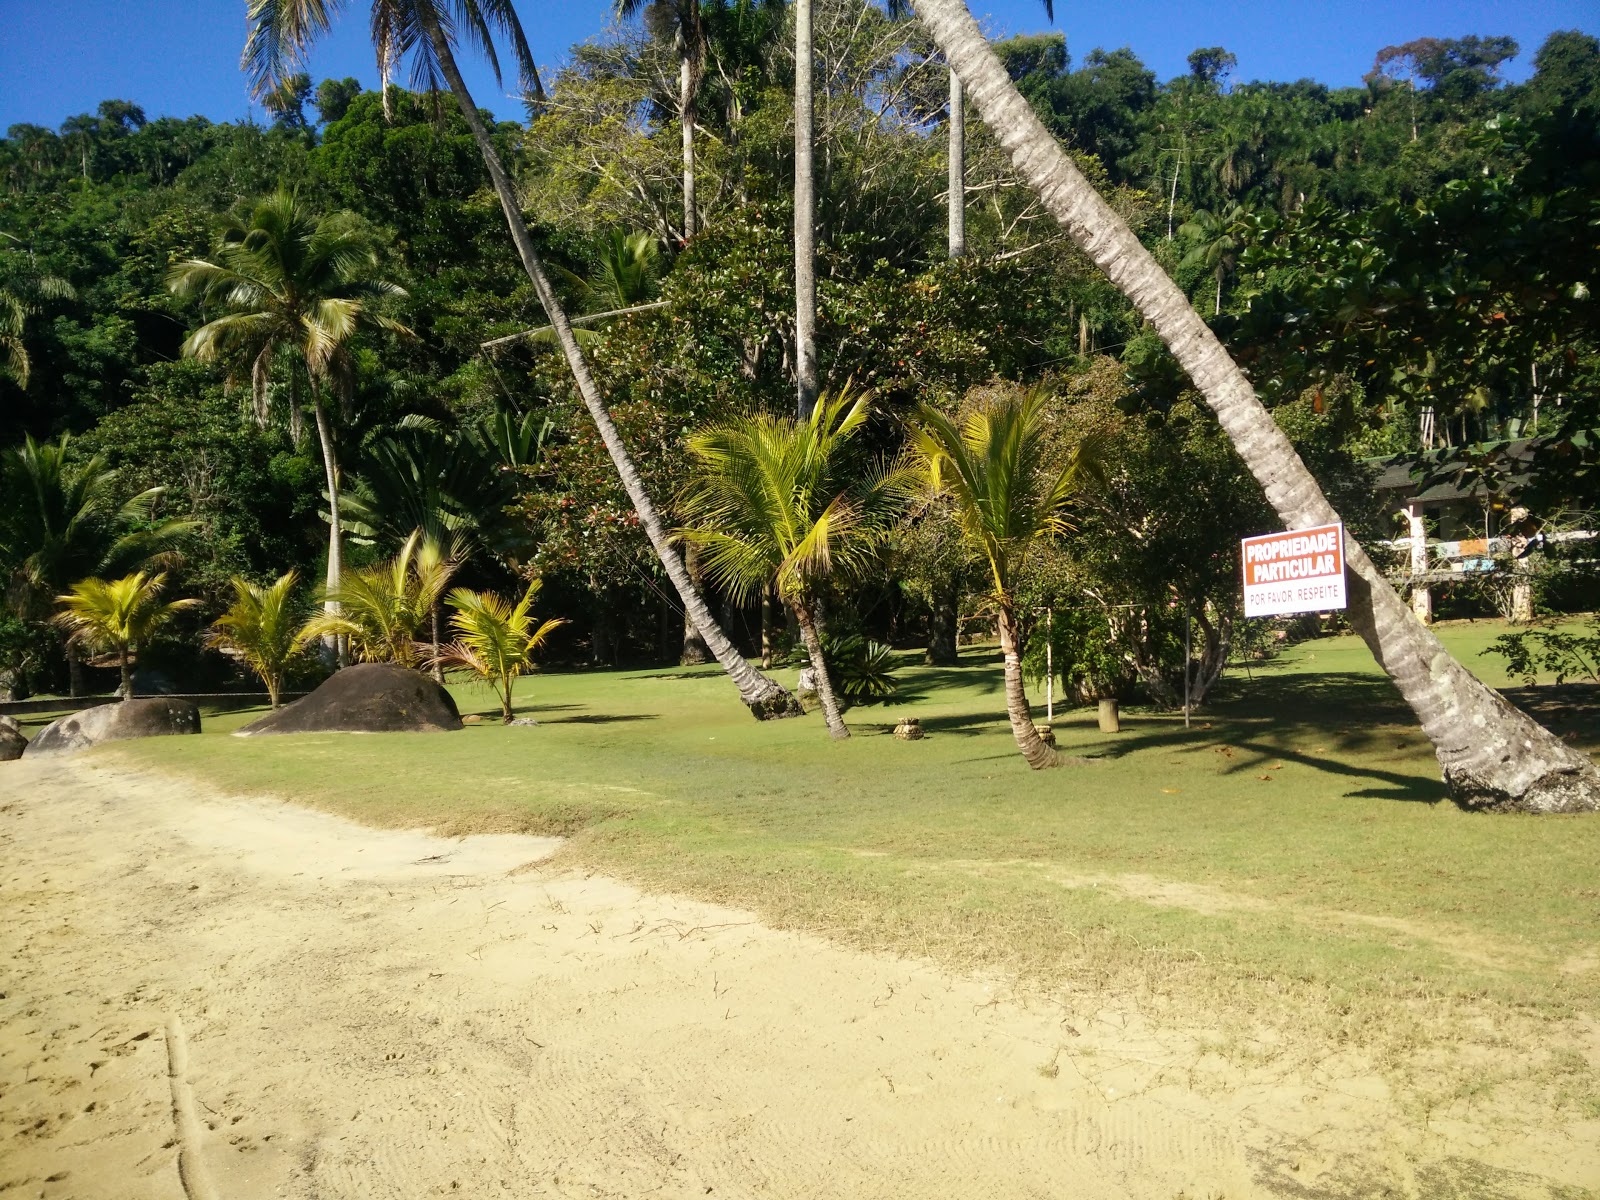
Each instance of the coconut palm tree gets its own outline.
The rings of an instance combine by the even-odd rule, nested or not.
[[[324,598],[337,601],[337,608],[329,606],[302,626],[302,638],[347,638],[351,653],[362,662],[386,662],[413,668],[426,656],[427,644],[416,641],[417,631],[428,621],[459,565],[452,555],[417,529],[392,559],[350,573],[336,592]]]
[[[817,689],[831,736],[848,738],[820,640],[819,591],[827,577],[854,572],[868,560],[902,510],[910,489],[907,472],[891,467],[863,471],[856,439],[870,412],[867,395],[846,389],[833,398],[823,397],[805,422],[761,415],[706,428],[688,440],[695,473],[681,506],[692,525],[679,533],[700,549],[705,568],[738,602],[757,596],[771,583],[794,613],[817,680]]]
[[[38,443],[28,434],[20,447],[9,448],[0,459],[8,505],[0,514],[0,560],[14,564],[11,577],[3,581],[8,605],[24,621],[46,621],[57,597],[76,581],[92,575],[108,575],[146,567],[173,553],[179,537],[195,528],[196,522],[159,517],[156,509],[166,489],[153,488],[128,497],[117,471],[107,467],[103,456],[77,457],[69,434],[54,442]],[[81,660],[68,645],[71,695],[81,693]]]
[[[124,700],[132,698],[131,664],[156,631],[179,613],[202,603],[194,598],[164,602],[159,598],[166,581],[165,571],[151,575],[141,571],[116,580],[93,578],[78,581],[67,593],[56,598],[62,609],[56,619],[74,643],[93,653],[116,652],[121,672],[120,694]]]
[[[707,33],[702,17],[700,0],[616,0],[615,12],[619,20],[630,20],[643,11],[652,33],[662,36],[670,33],[679,59],[679,107],[681,126],[683,189],[683,240],[687,242],[694,237],[697,227],[695,184],[695,154],[696,102],[704,75],[707,44]]]
[[[1215,280],[1214,316],[1220,314],[1223,286],[1227,276],[1231,273],[1244,247],[1249,225],[1249,210],[1236,204],[1228,214],[1218,215],[1204,209],[1197,210],[1189,220],[1179,227],[1178,233],[1193,243],[1181,262],[1183,266],[1201,265],[1209,269]]]
[[[409,336],[409,329],[379,312],[377,302],[406,294],[398,285],[372,277],[378,258],[370,237],[346,214],[318,215],[295,193],[282,189],[255,205],[246,221],[231,223],[219,241],[213,260],[192,259],[176,264],[168,274],[168,286],[176,295],[227,310],[192,333],[182,346],[183,355],[227,363],[235,373],[249,372],[257,420],[264,423],[269,417],[275,362],[284,359],[290,376],[290,429],[299,436],[299,381],[307,383],[324,464],[330,524],[326,587],[330,606],[342,583],[343,541],[340,502],[341,479],[328,403],[332,389],[346,389],[353,374],[353,339],[368,329],[382,329]]]
[[[307,640],[302,633],[305,618],[299,598],[294,594],[298,581],[298,572],[291,570],[269,585],[258,585],[236,575],[230,580],[236,595],[235,603],[213,623],[205,639],[208,645],[240,661],[261,679],[269,694],[271,708],[278,709],[287,668],[304,649]]]
[[[456,64],[454,38],[466,36],[483,52],[500,78],[494,43],[496,32],[510,40],[525,90],[542,95],[530,50],[511,0],[456,0],[447,7],[438,0],[373,0],[371,25],[380,71],[386,81],[403,57],[412,56],[416,81],[433,90],[443,81],[451,90],[484,160],[520,258],[553,327],[581,397],[611,457],[639,520],[692,620],[740,692],[741,698],[757,719],[799,715],[800,709],[792,694],[754,669],[736,650],[693,585],[611,417],[523,219],[518,195]],[[315,40],[328,30],[335,9],[323,0],[250,0],[247,12],[248,38],[242,64],[258,97],[278,84]]]
[[[1284,523],[1291,529],[1333,523],[1339,516],[1226,350],[1131,230],[1090,185],[1020,95],[962,0],[911,0],[919,16],[962,81],[977,110],[1041,200],[1084,251],[1133,302],[1189,374]],[[1588,757],[1567,746],[1472,676],[1412,614],[1354,538],[1346,537],[1350,621],[1413,710],[1436,750],[1444,780],[1456,802],[1469,807],[1547,812],[1600,810],[1600,771]]]
[[[449,593],[448,602],[456,611],[451,620],[458,640],[436,650],[431,662],[441,667],[470,670],[494,689],[501,704],[503,720],[507,725],[513,720],[512,695],[516,677],[532,668],[534,655],[555,629],[567,623],[561,619],[548,619],[536,625],[530,608],[540,589],[540,580],[533,580],[515,608],[496,594],[459,588]]]
[[[1102,445],[1092,438],[1081,442],[1062,458],[1054,453],[1045,426],[1046,394],[1037,390],[1025,394],[1009,393],[974,408],[959,425],[929,405],[920,409],[920,422],[910,428],[912,444],[925,469],[929,492],[949,496],[962,534],[987,565],[1003,655],[1008,714],[1015,739],[1028,765],[1036,770],[1060,764],[1056,752],[1042,741],[1034,724],[1024,687],[1014,585],[1032,548],[1068,528],[1066,508],[1087,481],[1101,473]]]

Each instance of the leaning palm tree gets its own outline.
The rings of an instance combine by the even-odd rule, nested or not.
[[[456,611],[451,620],[458,640],[435,650],[431,663],[446,669],[456,668],[470,671],[494,689],[501,704],[503,720],[507,725],[513,720],[512,698],[516,678],[532,668],[534,655],[555,629],[567,623],[561,619],[548,619],[537,624],[530,608],[542,585],[534,579],[515,608],[496,594],[459,588],[451,592],[447,601]]]
[[[909,493],[909,476],[895,467],[863,470],[857,440],[870,412],[867,395],[846,389],[831,399],[823,397],[806,421],[760,415],[703,429],[688,440],[695,473],[681,506],[692,525],[680,534],[701,550],[706,570],[739,602],[761,594],[771,583],[794,613],[817,680],[817,690],[831,736],[848,738],[821,643],[818,598],[825,579],[857,571],[872,555],[902,510]]]
[[[179,613],[202,603],[194,598],[164,602],[159,598],[167,577],[164,571],[153,575],[140,572],[115,580],[92,578],[77,582],[67,594],[56,597],[62,609],[55,619],[69,634],[73,642],[93,653],[114,652],[118,658],[121,676],[120,693],[124,700],[132,698],[131,665],[156,631]]]
[[[295,590],[299,576],[292,569],[269,585],[258,585],[236,575],[230,580],[236,595],[235,603],[214,622],[205,639],[208,645],[240,661],[261,679],[269,694],[270,708],[279,709],[286,671],[308,642],[303,633],[304,615]]]
[[[282,358],[288,365],[291,431],[298,437],[300,414],[298,391],[302,378],[308,389],[325,469],[330,525],[326,587],[330,598],[340,589],[343,557],[339,467],[328,404],[332,389],[347,387],[353,371],[352,343],[359,333],[373,328],[409,335],[407,328],[379,313],[377,302],[405,294],[398,285],[372,277],[378,257],[371,239],[348,214],[316,215],[296,193],[281,190],[254,206],[246,221],[227,227],[211,260],[189,259],[172,267],[167,285],[176,295],[227,310],[192,333],[181,349],[186,356],[227,363],[237,374],[249,373],[257,420],[264,423],[269,416],[275,363]]]
[[[302,638],[347,638],[351,654],[361,662],[384,662],[414,668],[427,656],[427,644],[416,641],[417,632],[428,621],[457,568],[456,561],[416,530],[395,557],[381,563],[349,573],[337,591],[324,597],[338,602],[336,608],[327,607],[301,627]]]
[[[119,476],[99,454],[80,459],[68,434],[56,441],[40,443],[27,434],[21,446],[8,449],[0,459],[4,493],[12,500],[0,514],[0,560],[13,564],[10,577],[2,581],[8,606],[22,620],[43,622],[50,617],[56,597],[81,578],[116,574],[157,564],[173,554],[179,537],[195,528],[195,522],[159,517],[157,509],[166,489],[156,487],[128,497]],[[80,694],[81,661],[69,644],[68,659],[72,695]]]
[[[911,427],[911,441],[924,466],[930,492],[948,494],[965,538],[987,564],[1003,655],[1008,714],[1015,739],[1030,768],[1038,769],[1060,764],[1056,752],[1043,742],[1034,724],[1024,687],[1014,585],[1029,553],[1037,544],[1067,529],[1066,508],[1085,482],[1100,472],[1102,447],[1096,439],[1083,440],[1063,458],[1053,454],[1044,423],[1046,395],[1038,390],[1022,395],[1010,393],[973,409],[959,426],[931,406],[922,406],[919,424]]]
[[[1227,351],[1137,237],[1083,176],[1022,97],[962,0],[912,0],[913,6],[963,83],[977,110],[1040,199],[1084,251],[1132,301],[1190,375],[1287,528],[1296,529],[1336,522],[1339,516]],[[1357,542],[1346,535],[1350,621],[1412,709],[1435,748],[1443,778],[1455,801],[1465,807],[1543,812],[1600,810],[1600,770],[1589,757],[1566,745],[1471,675],[1414,616]]]
[[[792,694],[753,669],[719,627],[671,544],[669,534],[616,428],[523,219],[517,190],[506,172],[455,59],[455,38],[465,35],[485,54],[500,79],[494,44],[496,31],[510,40],[525,90],[542,95],[529,47],[511,0],[455,0],[447,6],[438,0],[372,0],[371,25],[381,75],[386,81],[403,57],[412,57],[416,82],[435,91],[442,80],[449,87],[481,153],[520,258],[551,323],[583,401],[611,457],[642,526],[692,620],[740,692],[741,698],[757,719],[799,715],[800,709]],[[247,22],[249,33],[242,64],[258,97],[278,84],[294,68],[311,44],[328,30],[336,7],[323,0],[249,0]]]

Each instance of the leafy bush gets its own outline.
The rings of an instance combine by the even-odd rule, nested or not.
[[[1482,654],[1496,654],[1505,657],[1508,673],[1523,678],[1528,687],[1535,685],[1540,671],[1554,675],[1555,683],[1561,684],[1574,677],[1600,682],[1600,615],[1591,620],[1589,632],[1569,633],[1553,629],[1529,629],[1499,636]]]

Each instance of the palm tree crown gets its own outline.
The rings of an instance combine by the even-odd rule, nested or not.
[[[515,678],[532,667],[534,654],[555,630],[566,623],[563,619],[550,619],[537,623],[530,609],[541,587],[540,580],[533,580],[515,607],[496,594],[459,588],[451,592],[447,601],[456,611],[452,621],[457,640],[435,652],[434,662],[444,669],[459,668],[470,671],[494,687],[501,704],[503,721],[512,721],[512,696]]]
[[[162,603],[159,597],[167,579],[164,572],[149,575],[141,571],[113,581],[90,577],[75,584],[69,592],[56,598],[63,609],[56,619],[70,633],[72,640],[93,652],[117,652],[122,678],[121,692],[124,699],[132,698],[131,662],[153,634],[177,614],[201,603],[193,598]]]
[[[1045,392],[1036,390],[1020,396],[1011,394],[972,410],[959,426],[929,405],[921,408],[921,424],[911,429],[912,444],[925,465],[930,489],[950,495],[961,530],[989,565],[995,599],[1009,599],[1014,579],[1034,543],[1069,529],[1065,506],[1087,479],[1100,474],[1103,448],[1098,440],[1085,440],[1058,460],[1047,433]]]
[[[365,328],[374,327],[408,334],[409,330],[374,309],[374,301],[406,294],[396,285],[371,278],[378,259],[371,238],[349,214],[318,215],[293,192],[280,190],[256,204],[245,220],[229,223],[219,240],[213,260],[190,259],[173,266],[167,279],[176,295],[228,310],[193,332],[183,345],[184,355],[248,368],[258,420],[267,419],[274,358],[286,352],[299,359],[314,390],[349,376],[352,339]],[[298,427],[298,406],[293,406],[289,419]]]
[[[274,709],[279,706],[286,668],[305,646],[302,607],[294,593],[298,580],[298,573],[291,570],[269,585],[258,585],[235,575],[231,580],[236,596],[234,604],[213,623],[206,641],[209,645],[241,661],[264,682]]]

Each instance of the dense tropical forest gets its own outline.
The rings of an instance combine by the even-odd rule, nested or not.
[[[662,5],[586,44],[517,113],[482,115],[613,418],[722,626],[751,658],[828,646],[845,696],[868,700],[884,688],[885,646],[926,647],[930,663],[951,662],[962,627],[993,622],[998,587],[1036,674],[1048,639],[1064,687],[1082,698],[1140,690],[1160,704],[1203,693],[1262,629],[1239,618],[1236,539],[1278,526],[1259,488],[1155,331],[1069,240],[982,123],[963,121],[965,175],[952,175],[948,70],[920,23],[840,0],[815,2],[815,330],[796,329],[794,29],[782,4]],[[12,694],[86,687],[55,603],[83,579],[147,569],[192,605],[172,611],[139,665],[195,689],[235,685],[237,660],[203,647],[202,631],[247,593],[294,571],[308,599],[315,582],[426,557],[416,531],[449,559],[454,583],[516,597],[538,579],[546,659],[605,664],[706,660],[607,454],[511,239],[469,123],[446,97],[297,74],[270,92],[271,125],[157,117],[120,98],[52,128],[14,124],[0,143],[0,575],[0,676]],[[1500,70],[1525,49],[1494,35],[1377,47],[1364,87],[1237,82],[1225,47],[1197,48],[1187,75],[1160,82],[1128,48],[1078,52],[1057,35],[1010,39],[995,50],[1032,108],[1216,330],[1347,522],[1369,540],[1403,537],[1371,489],[1378,462],[1397,456],[1489,484],[1491,514],[1522,504],[1553,527],[1581,525],[1598,500],[1596,230],[1600,217],[1600,39],[1562,31],[1536,49],[1527,83],[1505,84]],[[1044,449],[1074,447],[1071,512],[1005,581],[954,503],[929,503],[902,484],[913,457],[959,472],[975,414],[1009,413]],[[843,499],[868,538],[823,571],[796,571],[810,544],[783,538],[787,513],[764,513],[767,540],[730,542],[738,478],[754,464],[782,475],[791,495]],[[814,369],[819,416],[788,460],[773,447]],[[1547,610],[1577,606],[1576,568],[1549,571],[1538,600]],[[441,583],[413,617],[437,645]],[[1466,586],[1444,601],[1467,613],[1495,598]],[[1532,467],[1504,447],[1537,437]]]

